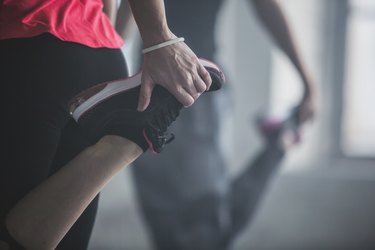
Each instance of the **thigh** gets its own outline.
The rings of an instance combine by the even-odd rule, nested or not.
[[[8,93],[7,107],[2,106],[2,118],[4,122],[3,128],[6,132],[1,142],[3,150],[1,152],[0,181],[0,203],[1,231],[5,230],[5,217],[8,212],[15,204],[19,200],[44,180],[48,177],[50,166],[56,151],[59,141],[61,129],[69,119],[69,115],[58,106],[48,100],[36,96],[18,95],[16,90]]]
[[[71,146],[71,151],[63,155],[59,154],[54,158],[59,145],[61,132],[70,119],[67,105],[70,99],[80,91],[97,84],[127,76],[125,61],[120,50],[110,49],[95,49],[74,43],[64,42],[48,34],[30,38],[0,40],[0,62],[1,101],[1,110],[5,134],[4,139],[0,142],[5,150],[1,151],[0,182],[0,210],[1,228],[0,241],[5,229],[5,216],[14,204],[27,193],[44,180],[63,163],[71,159],[83,149],[87,144],[82,141],[78,144],[74,137],[63,137],[63,144],[59,146],[68,149],[67,144]],[[91,224],[97,207],[93,202],[88,221],[87,225]]]

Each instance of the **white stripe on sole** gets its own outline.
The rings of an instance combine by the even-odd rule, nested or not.
[[[132,77],[118,80],[114,81],[108,83],[105,88],[88,99],[76,108],[72,113],[72,116],[77,122],[81,116],[88,110],[102,101],[114,95],[128,90],[138,86],[141,84],[141,79],[142,75],[143,74],[139,73],[138,74]]]

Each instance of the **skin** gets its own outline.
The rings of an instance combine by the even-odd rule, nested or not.
[[[114,175],[141,155],[142,151],[137,144],[118,136],[104,136],[99,142],[83,151],[59,171],[32,190],[11,209],[6,218],[6,226],[13,238],[27,249],[44,250],[54,249],[88,205]],[[160,84],[169,90],[183,105],[188,106],[192,105],[199,95],[210,86],[211,80],[208,73],[199,62],[196,56],[185,43],[180,43],[146,54],[143,68],[143,75],[139,106],[140,111],[144,110],[149,104],[152,90],[155,84]],[[168,40],[175,37],[168,27],[165,16],[163,0],[133,0],[129,2],[144,43],[146,47]]]
[[[172,94],[186,107],[191,106],[198,97],[210,86],[212,81],[207,71],[200,63],[197,57],[183,41],[151,52],[144,55],[144,59],[141,89],[139,99],[138,111],[144,111],[149,104],[152,91],[155,85],[158,84],[164,87]],[[160,0],[146,1],[148,0],[131,0],[129,3],[142,38],[143,44],[145,48],[177,37],[169,29],[167,23],[164,8],[164,1]]]

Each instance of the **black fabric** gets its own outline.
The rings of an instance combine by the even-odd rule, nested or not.
[[[5,221],[6,215],[16,202],[55,171],[56,171],[90,144],[70,116],[67,110],[67,104],[72,97],[81,91],[98,83],[126,77],[127,73],[125,61],[120,50],[103,48],[95,49],[71,42],[64,42],[48,34],[44,34],[39,36],[30,38],[0,40],[0,70],[2,127],[1,152],[0,181],[0,239],[11,244],[11,249],[21,249],[6,236]],[[62,242],[58,249],[86,249],[93,224],[97,207],[97,197],[77,222]]]
[[[90,109],[81,116],[78,121],[80,127],[83,128],[84,132],[92,142],[98,141],[102,136],[110,134],[111,135],[116,135],[124,137],[136,143],[145,151],[148,149],[148,144],[143,135],[144,120],[148,117],[152,117],[154,115],[147,112],[138,112],[137,109],[138,99],[140,91],[140,86],[126,91],[112,96]]]

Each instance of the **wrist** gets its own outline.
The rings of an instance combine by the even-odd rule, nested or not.
[[[148,53],[165,47],[170,46],[177,43],[185,41],[183,37],[180,37],[178,38],[171,39],[161,43],[148,47],[144,48],[142,51],[143,54],[147,54]]]

